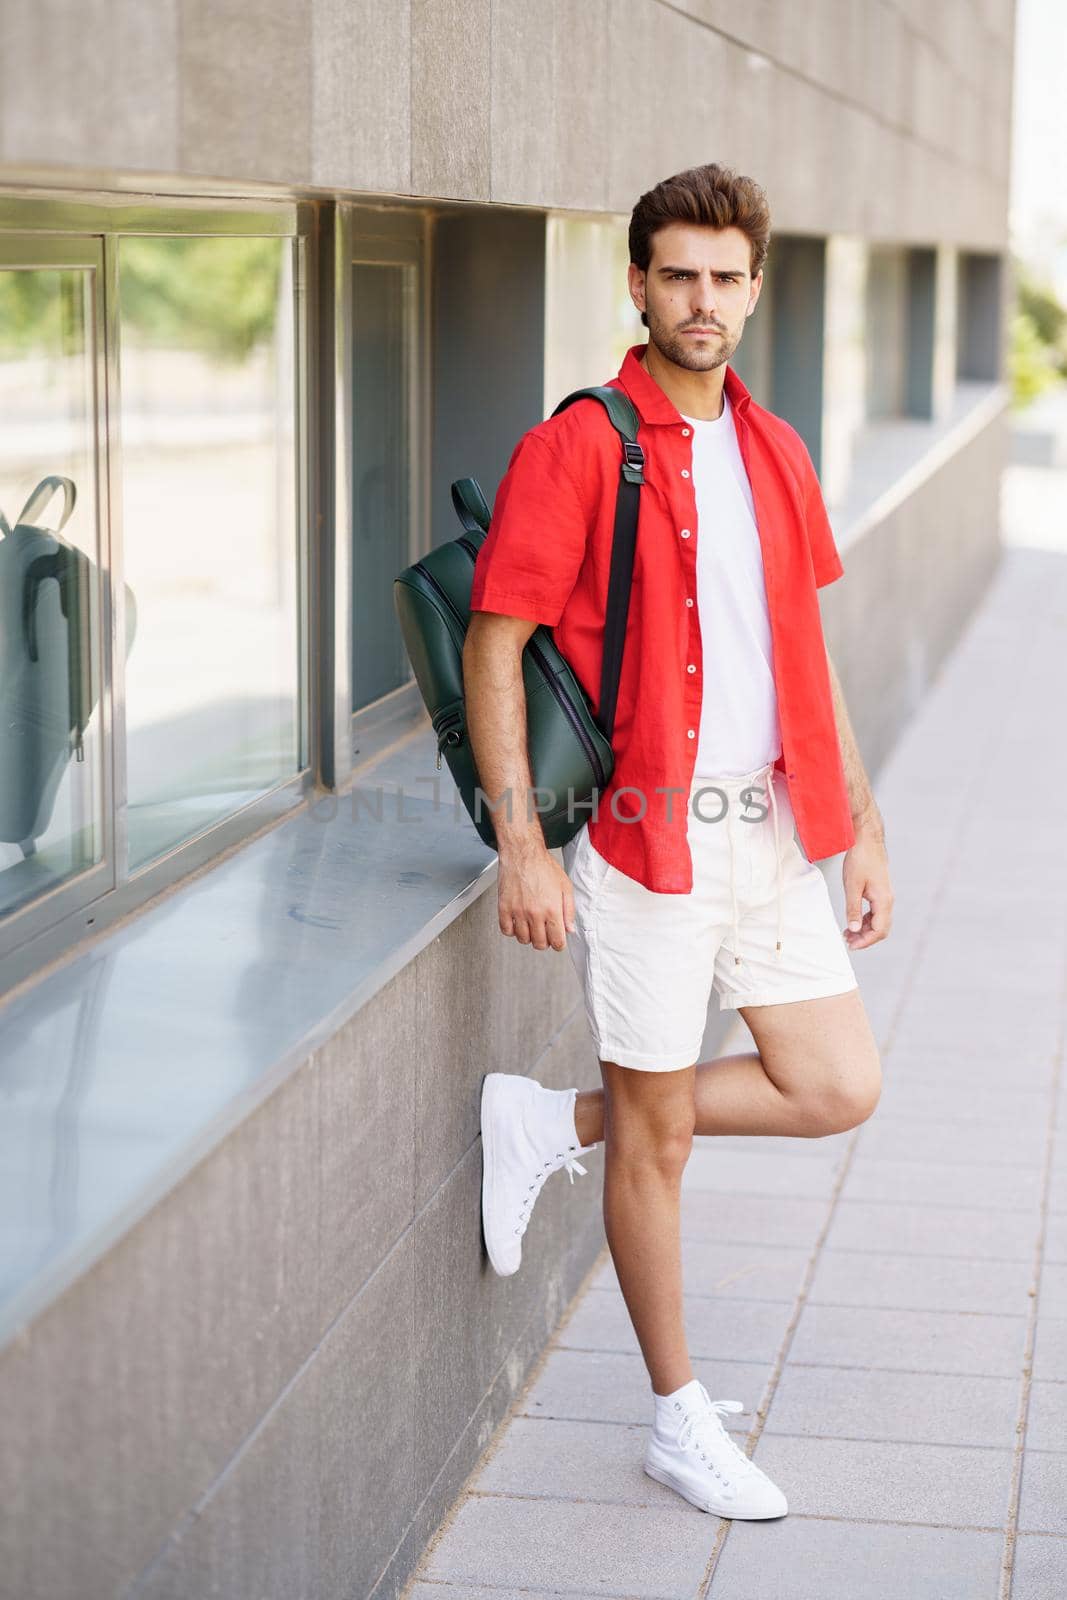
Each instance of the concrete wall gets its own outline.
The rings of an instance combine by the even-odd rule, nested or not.
[[[827,644],[846,691],[850,716],[867,770],[875,775],[937,675],[942,662],[959,639],[991,579],[1000,557],[1000,480],[1007,458],[1008,418],[1002,413],[939,467],[915,493],[902,500],[861,538],[842,549],[846,577],[822,593],[821,603]]]
[[[352,1600],[396,1595],[603,1244],[598,1150],[572,1185],[559,1173],[546,1186],[527,1235],[521,1272],[504,1280],[491,1270],[481,1241],[478,1100],[484,1071],[530,1071],[553,1087],[600,1082],[570,958],[500,937],[493,892],[481,897],[0,1357],[0,1595],[5,1600],[192,1600],[218,1593],[228,1600]]]
[[[723,0],[626,0],[390,0],[153,0],[6,0],[0,164],[153,173],[628,213],[640,191],[677,168],[721,158],[756,175],[769,192],[778,230],[1001,246],[1005,243],[1014,0],[949,0],[934,8],[915,0],[738,6]]]

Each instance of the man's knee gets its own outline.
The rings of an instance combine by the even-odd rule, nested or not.
[[[880,1100],[882,1079],[880,1059],[876,1053],[829,1072],[819,1085],[813,1085],[805,1099],[804,1109],[812,1137],[847,1131],[858,1126],[872,1115]]]
[[[685,1074],[657,1073],[624,1068],[612,1063],[602,1063],[605,1091],[604,1115],[605,1147],[627,1162],[652,1162],[659,1168],[670,1171],[684,1167],[691,1153],[696,1123],[695,1076],[693,1069],[685,1069]]]

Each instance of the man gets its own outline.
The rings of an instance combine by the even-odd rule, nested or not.
[[[620,443],[600,404],[587,397],[529,430],[515,447],[476,566],[463,668],[472,752],[493,812],[499,851],[498,916],[501,932],[537,949],[570,949],[599,1056],[602,1089],[553,1091],[520,1074],[488,1073],[482,1089],[483,1227],[495,1270],[514,1272],[533,1205],[548,1174],[565,1166],[572,1181],[579,1153],[605,1141],[604,1220],[610,1251],[652,1384],[654,1417],[644,1469],[701,1508],[731,1518],[784,1515],[787,1498],[727,1435],[721,1417],[742,1403],[712,1400],[692,1371],[683,1328],[679,1214],[681,1177],[696,1134],[821,1136],[856,1126],[873,1112],[880,1094],[880,1061],[849,955],[887,937],[893,907],[883,829],[822,635],[816,589],[843,574],[810,455],[791,425],[756,404],[728,362],[759,299],[770,231],[766,197],[755,182],[714,164],[679,173],[643,195],[631,215],[629,289],[650,338],[629,350],[615,380],[635,404],[646,467],[614,736],[615,769],[593,813],[556,861],[531,806],[521,653],[537,623],[548,624],[596,709]],[[711,987],[724,1007],[741,1011],[757,1050],[698,1063]],[[848,927],[841,936],[817,860],[841,852]]]

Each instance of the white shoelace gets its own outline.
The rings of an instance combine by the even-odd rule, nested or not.
[[[587,1175],[587,1170],[574,1154],[559,1152],[555,1161],[548,1161],[538,1171],[534,1182],[528,1186],[528,1191],[520,1209],[519,1224],[514,1231],[521,1236],[525,1231],[532,1213],[532,1205],[548,1176],[561,1167],[567,1171],[569,1180],[573,1184],[575,1171]]]
[[[742,1402],[734,1400],[712,1401],[704,1390],[708,1408],[688,1410],[678,1435],[678,1442],[684,1449],[691,1441],[698,1449],[701,1443],[706,1444],[709,1450],[720,1452],[724,1444],[730,1449],[734,1463],[734,1476],[738,1478],[761,1471],[723,1427],[722,1417],[727,1414],[742,1413],[745,1409]],[[701,1459],[708,1460],[707,1454],[700,1449]],[[710,1430],[711,1437],[704,1436],[704,1428]],[[723,1478],[724,1485],[728,1486],[730,1479]]]

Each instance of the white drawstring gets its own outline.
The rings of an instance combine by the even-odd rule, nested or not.
[[[777,890],[777,937],[775,958],[780,960],[782,948],[783,898],[782,877],[782,863],[778,829],[778,815],[773,764],[767,776],[772,808],[776,862]]]
[[[733,834],[730,818],[732,811],[732,796],[728,795],[727,814],[727,826],[730,856],[730,882],[732,902],[734,941],[734,955],[735,965],[741,965],[739,919],[735,877],[735,858]]]

